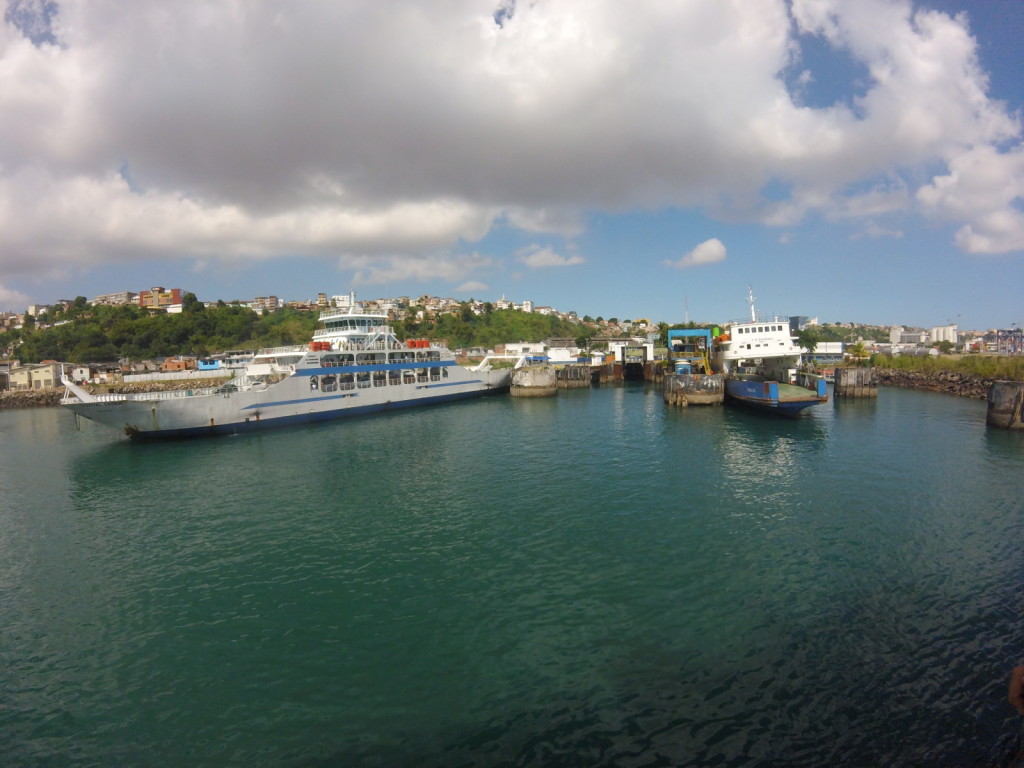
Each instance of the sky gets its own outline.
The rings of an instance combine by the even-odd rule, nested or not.
[[[388,0],[74,0],[0,0],[0,311],[23,312],[28,305],[160,286],[190,291],[206,302],[274,295],[285,301],[356,292],[360,298],[432,295],[492,302],[503,297],[595,317],[719,323],[748,316],[748,289],[761,316],[807,315],[821,321],[926,327],[955,323],[962,329],[1008,328],[1024,319],[1024,0]]]

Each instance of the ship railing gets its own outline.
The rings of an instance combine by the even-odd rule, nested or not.
[[[735,319],[726,321],[725,325],[747,325],[754,324],[777,323],[787,324],[791,319],[787,316],[781,316],[777,315],[767,316],[763,315],[758,311],[756,320],[751,320],[750,316],[740,319]]]
[[[120,402],[128,400],[128,396],[123,394],[111,394],[95,394],[90,396],[89,402]],[[66,390],[61,402],[66,403],[82,402],[82,398]]]
[[[351,316],[372,317],[382,319],[388,317],[384,313],[364,311],[362,307],[358,305],[354,305],[350,307],[334,308],[322,310],[319,315],[320,320]]]
[[[211,395],[221,391],[224,385],[216,387],[210,387],[198,389],[180,390],[158,392],[140,393],[136,395],[128,395],[129,399],[150,401],[157,400],[171,400],[190,397]]]
[[[513,369],[517,369],[526,365],[526,355],[504,354],[491,354],[484,357],[480,362],[473,366],[469,366],[468,370],[479,372],[487,371],[493,368],[491,361],[514,361]]]
[[[304,345],[289,345],[291,346],[286,346],[267,348],[261,348],[257,354],[257,356],[262,355],[296,353],[301,353],[307,351],[307,347]]]
[[[133,401],[161,401],[214,394],[222,390],[222,387],[208,387],[196,389],[159,391],[140,393],[117,393],[95,394],[91,395],[89,402],[108,402],[106,403]],[[65,395],[61,402],[66,403],[80,401],[79,397],[71,395]]]

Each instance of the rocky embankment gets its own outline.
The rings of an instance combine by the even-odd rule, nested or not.
[[[0,410],[7,409],[48,406],[54,406],[59,405],[64,389],[38,390],[32,390],[4,392],[0,393]]]
[[[93,394],[113,393],[118,394],[129,394],[148,391],[163,391],[197,389],[201,387],[217,386],[228,379],[205,379],[200,382],[184,380],[164,381],[124,384],[109,386],[86,386],[87,391]],[[53,406],[59,405],[64,393],[64,387],[47,390],[31,390],[0,392],[0,409]]]
[[[883,385],[945,393],[965,397],[986,399],[993,380],[978,376],[949,371],[943,371],[929,373],[878,368],[875,370],[878,385]]]

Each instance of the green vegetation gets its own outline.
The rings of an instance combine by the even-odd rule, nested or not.
[[[859,341],[854,344],[848,346],[845,350],[846,357],[856,365],[868,364],[871,356],[865,343]]]
[[[217,351],[304,343],[309,340],[316,325],[316,316],[288,309],[261,316],[247,308],[222,303],[207,309],[187,293],[181,314],[150,313],[136,306],[88,306],[81,296],[65,311],[56,310],[40,317],[35,325],[6,333],[0,340],[13,348],[13,354],[25,363],[49,359],[71,362],[109,362],[124,358],[137,360],[176,355],[204,356]]]
[[[905,371],[912,371],[924,373],[937,373],[948,371],[998,380],[1024,381],[1024,358],[992,355],[966,355],[910,356],[890,357],[886,355],[873,355],[870,363],[876,367]]]
[[[796,333],[797,344],[807,350],[810,354],[814,353],[817,347],[823,340],[816,331],[814,327],[809,327]]]
[[[480,316],[474,315],[468,304],[464,302],[457,313],[441,315],[431,320],[417,321],[413,319],[420,308],[410,307],[407,320],[394,323],[399,338],[427,338],[447,341],[449,348],[483,347],[492,348],[498,344],[522,341],[527,342],[538,342],[547,338],[566,338],[585,342],[596,335],[596,330],[585,325],[564,320],[558,317],[511,310],[498,310],[486,311]]]
[[[222,351],[307,343],[317,326],[318,314],[287,309],[261,315],[245,307],[221,303],[207,308],[191,294],[185,295],[181,314],[151,313],[136,306],[89,306],[84,297],[78,297],[66,310],[56,309],[23,328],[0,335],[0,348],[7,347],[25,364],[47,359],[85,363],[112,362],[122,358],[137,360],[173,356],[203,356]],[[500,343],[520,341],[537,342],[550,337],[570,338],[584,343],[597,333],[594,328],[553,317],[510,310],[491,311],[476,317],[465,303],[459,312],[420,322],[408,319],[394,324],[400,338],[427,338],[446,341],[451,348],[479,346],[491,348]],[[416,308],[410,309],[409,317],[414,319]]]

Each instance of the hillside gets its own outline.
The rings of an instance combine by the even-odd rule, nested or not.
[[[204,356],[220,351],[307,343],[317,326],[317,314],[287,308],[261,315],[245,307],[221,303],[207,308],[191,296],[180,314],[150,313],[136,306],[89,306],[81,296],[68,308],[43,317],[38,325],[34,324],[0,335],[0,345],[24,364],[48,359],[82,363],[113,362],[123,358],[138,360],[174,356]],[[408,320],[393,323],[399,336],[446,340],[451,348],[478,346],[489,347],[511,341],[537,342],[554,336],[584,341],[597,333],[595,326],[514,310],[498,310],[475,316],[464,304],[461,312],[419,322]]]

